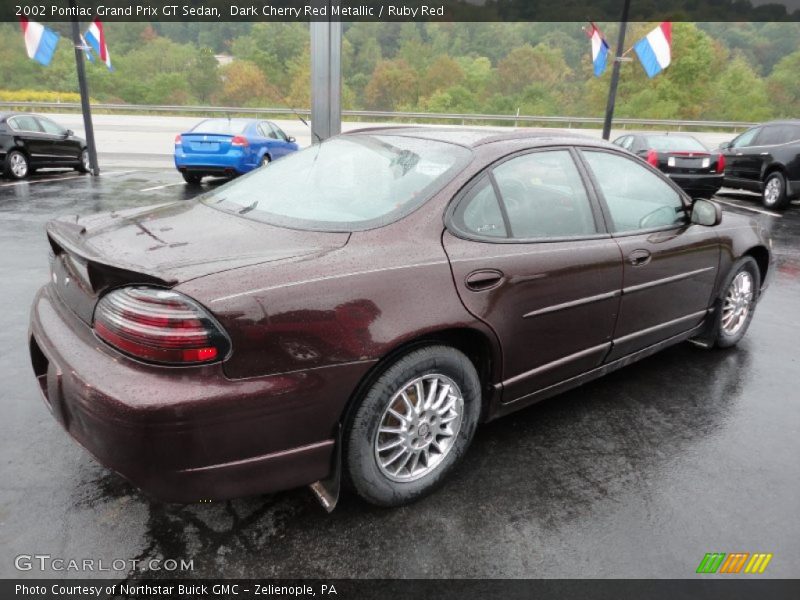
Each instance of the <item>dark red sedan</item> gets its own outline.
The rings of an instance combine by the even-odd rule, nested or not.
[[[32,309],[30,347],[33,367],[48,407],[68,432],[101,462],[161,499],[186,502],[262,493],[309,484],[332,505],[338,492],[339,472],[368,502],[397,506],[418,498],[440,483],[465,452],[479,422],[490,420],[581,384],[683,340],[694,339],[708,346],[731,347],[743,337],[770,274],[770,243],[758,224],[704,200],[693,201],[660,172],[614,145],[577,136],[530,131],[507,133],[429,128],[389,128],[355,131],[289,156],[192,201],[51,222],[46,229],[52,250],[52,280],[38,292]]]

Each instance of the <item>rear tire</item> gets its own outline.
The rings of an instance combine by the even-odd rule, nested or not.
[[[269,155],[265,154],[262,158],[259,167],[263,168],[269,166],[271,159]]]
[[[4,167],[5,174],[12,179],[19,180],[23,179],[29,175],[30,171],[30,164],[26,155],[22,152],[18,150],[11,150],[6,156]]]
[[[182,172],[182,176],[185,182],[190,185],[199,185],[202,180],[202,176],[200,175]]]
[[[359,495],[372,504],[389,507],[402,505],[417,500],[435,489],[463,456],[473,437],[481,411],[481,385],[475,367],[463,353],[448,346],[432,346],[415,350],[397,360],[386,369],[361,398],[345,431],[343,445],[345,474]]]
[[[725,280],[715,307],[715,346],[719,348],[726,348],[734,346],[744,337],[752,320],[760,289],[761,283],[760,271],[756,262],[752,257],[746,256],[735,263]]]
[[[786,180],[783,174],[777,170],[768,175],[764,183],[762,195],[762,202],[763,206],[769,209],[774,209],[781,210],[787,207],[789,203]]]

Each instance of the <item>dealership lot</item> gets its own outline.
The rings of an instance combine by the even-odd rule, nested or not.
[[[84,214],[175,200],[189,201],[202,190],[186,186],[173,170],[136,170],[111,160],[99,179],[56,171],[21,182],[0,181],[0,269],[5,299],[0,330],[0,372],[4,417],[0,422],[5,477],[0,492],[0,577],[39,576],[38,570],[17,572],[13,558],[20,554],[46,554],[67,559],[124,560],[193,559],[193,576],[313,577],[691,577],[706,552],[773,552],[766,577],[797,577],[800,528],[796,515],[800,496],[800,421],[798,340],[800,332],[800,205],[781,214],[763,210],[757,196],[727,193],[719,197],[726,209],[748,213],[772,229],[777,259],[775,276],[744,342],[732,352],[708,352],[688,344],[680,345],[593,383],[481,428],[462,466],[435,495],[413,505],[395,510],[377,509],[346,493],[334,514],[326,515],[306,489],[215,504],[167,505],[153,502],[79,449],[48,414],[30,369],[27,347],[27,312],[36,289],[48,279],[44,222],[57,215]],[[80,574],[49,571],[50,577]],[[79,575],[109,576],[106,571]]]

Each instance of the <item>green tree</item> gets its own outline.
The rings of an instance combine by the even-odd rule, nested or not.
[[[382,60],[376,66],[371,79],[365,89],[365,96],[366,104],[369,108],[381,110],[394,110],[401,106],[412,106],[416,104],[418,97],[418,77],[416,72],[402,59]]]
[[[226,106],[258,107],[268,105],[273,105],[281,100],[275,97],[267,83],[267,79],[258,66],[251,62],[242,60],[236,60],[221,69],[222,88],[216,97],[216,101]]]
[[[525,44],[512,50],[497,66],[497,88],[507,94],[517,94],[533,83],[549,86],[555,86],[565,81],[573,74],[567,65],[560,50],[551,48],[541,43],[534,47],[529,44]]]
[[[446,89],[460,84],[464,78],[464,73],[459,63],[447,55],[442,55],[430,65],[420,83],[419,90],[421,96],[428,96],[437,91]]]
[[[737,56],[726,66],[713,85],[711,101],[705,116],[709,118],[736,121],[757,121],[768,120],[772,115],[772,103],[767,93],[767,86],[744,57]]]
[[[201,102],[209,102],[213,93],[217,90],[221,83],[218,68],[218,64],[211,48],[205,47],[200,49],[190,63],[188,73],[188,84],[193,95]]]
[[[778,62],[767,81],[767,85],[771,99],[774,104],[776,115],[783,117],[797,117],[800,112],[800,79],[798,75],[800,71],[800,49],[786,56]]]

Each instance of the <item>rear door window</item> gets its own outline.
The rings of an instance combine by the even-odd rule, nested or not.
[[[510,237],[521,240],[530,240],[584,236],[597,234],[592,208],[580,174],[568,149],[528,153],[511,159],[492,169],[510,227]]]
[[[469,234],[473,234],[479,237],[507,238],[508,234],[500,203],[489,176],[484,176],[467,194],[460,203],[454,214],[454,223],[457,228]]]
[[[791,125],[786,128],[787,130],[787,142],[791,142],[800,141],[800,126],[796,125]]]
[[[787,142],[789,137],[789,133],[786,127],[774,125],[772,126],[768,126],[763,128],[756,141],[756,145],[760,146],[779,145]]]
[[[14,129],[18,131],[33,132],[41,133],[42,130],[37,120],[31,116],[24,115],[14,117],[8,120],[8,122],[12,127]]]

